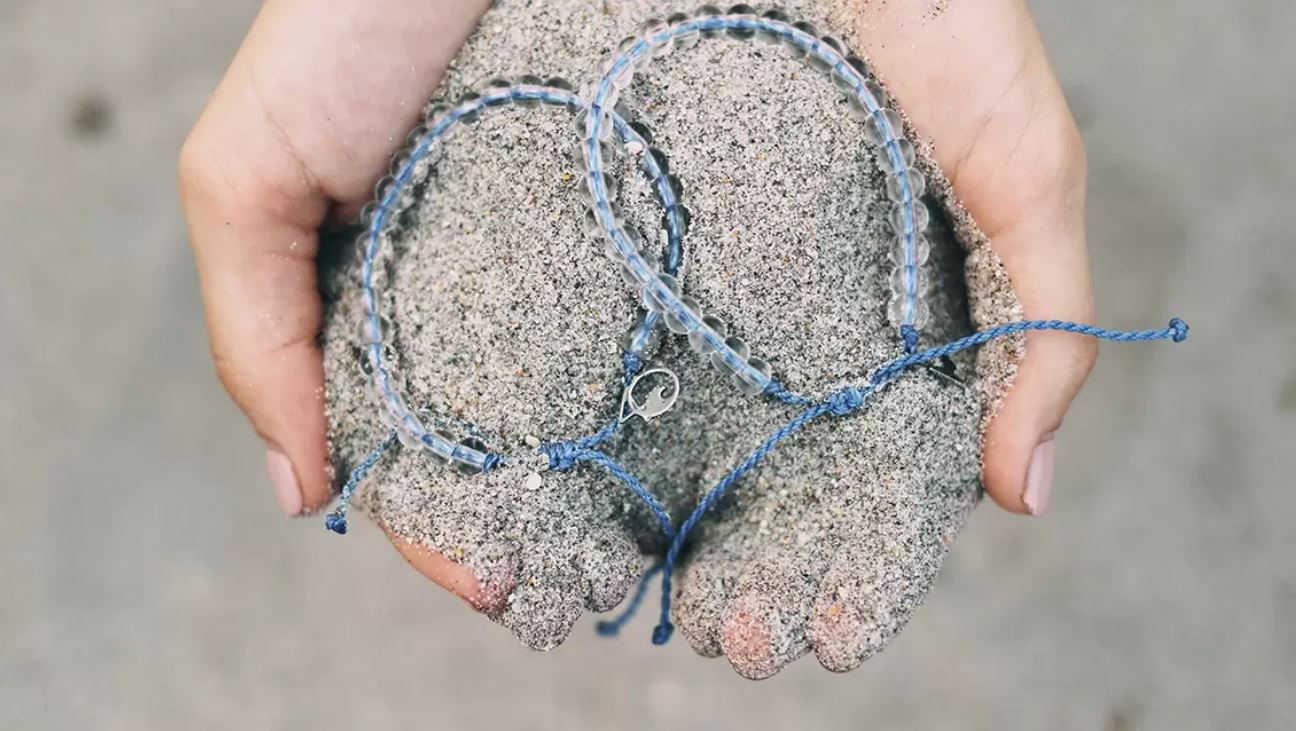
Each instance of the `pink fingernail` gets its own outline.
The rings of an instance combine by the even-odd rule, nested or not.
[[[1053,433],[1045,436],[1033,451],[1027,472],[1025,489],[1022,497],[1029,514],[1037,516],[1043,514],[1048,504],[1054,478],[1055,458],[1055,443]]]
[[[267,467],[279,507],[286,515],[293,516],[299,515],[303,508],[303,499],[299,483],[292,464],[288,457],[273,446],[268,446],[266,454]]]

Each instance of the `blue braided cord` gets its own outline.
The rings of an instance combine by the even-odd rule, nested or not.
[[[615,460],[606,454],[597,450],[582,447],[576,442],[557,442],[540,447],[541,453],[549,457],[551,469],[559,471],[569,470],[582,462],[590,462],[601,466],[629,487],[654,514],[658,520],[664,535],[668,540],[674,535],[674,528],[670,516],[664,507],[642,484],[632,473]]]
[[[660,620],[653,633],[653,644],[663,644],[669,640],[673,631],[670,616],[673,572],[681,551],[690,533],[702,518],[738,480],[755,468],[779,443],[824,415],[847,416],[862,407],[868,396],[899,375],[908,367],[962,351],[1005,335],[1031,330],[1046,330],[1076,333],[1117,342],[1146,341],[1164,339],[1182,342],[1188,337],[1188,325],[1182,320],[1174,317],[1164,329],[1132,331],[1117,331],[1079,323],[1055,320],[1026,321],[1003,324],[944,345],[901,357],[879,367],[866,385],[845,387],[805,410],[772,434],[741,463],[727,474],[706,494],[679,528],[670,544],[664,563]]]
[[[612,637],[617,635],[622,627],[635,616],[645,597],[650,584],[655,576],[662,571],[664,566],[663,562],[657,562],[645,572],[638,583],[635,592],[619,615],[609,620],[602,620],[597,623],[596,630],[601,636]]]
[[[607,188],[603,179],[603,160],[599,141],[614,82],[648,54],[653,45],[664,45],[683,35],[732,29],[755,31],[776,35],[821,60],[848,83],[860,104],[878,127],[901,194],[904,249],[905,299],[903,325],[914,326],[917,312],[917,237],[913,195],[910,187],[901,136],[882,112],[884,108],[868,85],[868,80],[835,49],[789,24],[768,18],[714,16],[686,21],[638,39],[622,52],[614,55],[596,85],[589,106],[588,138],[584,145],[589,187],[596,217],[607,238],[626,261],[627,268],[652,299],[662,302],[690,333],[697,332],[722,361],[743,380],[763,388],[768,385],[771,377],[749,365],[748,360],[732,349],[718,333],[701,321],[701,316],[684,305],[677,294],[641,259],[613,214]]]
[[[673,629],[670,619],[672,584],[672,574],[688,535],[711,507],[722,498],[732,485],[753,469],[781,442],[825,414],[834,413],[835,405],[827,400],[810,407],[774,432],[736,467],[727,474],[702,498],[689,516],[681,525],[670,544],[665,560],[665,566],[661,583],[662,589],[660,622],[654,630],[653,644],[664,644],[670,639]],[[871,386],[865,393],[871,393]]]
[[[334,508],[325,517],[325,525],[327,529],[340,534],[345,534],[347,530],[346,514],[349,508],[352,497],[359,485],[379,460],[396,442],[396,432],[392,431],[372,449],[366,457],[351,473],[341,492]]]
[[[539,101],[548,105],[579,109],[586,106],[577,94],[555,87],[520,85],[492,91],[462,102],[439,117],[413,147],[409,158],[397,173],[376,207],[369,228],[362,264],[362,292],[365,311],[364,328],[369,344],[367,352],[372,367],[374,384],[383,399],[388,417],[398,428],[412,435],[429,450],[441,457],[482,470],[488,470],[499,464],[499,458],[466,445],[449,441],[429,428],[408,407],[388,370],[382,346],[383,335],[373,275],[382,233],[399,197],[410,181],[419,162],[428,155],[434,144],[454,126],[486,109],[498,108],[501,103],[517,101]],[[647,149],[649,143],[627,121],[613,114],[609,115],[615,133],[628,142],[634,142]],[[667,216],[671,248],[668,261],[678,261],[679,253],[675,249],[682,237],[676,226],[676,217]],[[662,191],[664,206],[670,207],[679,205],[667,183]],[[649,175],[655,170],[658,178],[663,177],[654,160],[648,159]]]

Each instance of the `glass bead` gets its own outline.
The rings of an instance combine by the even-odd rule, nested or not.
[[[396,431],[399,442],[405,447],[410,449],[421,448],[422,444],[419,433],[403,422],[397,427]]]
[[[791,56],[795,58],[804,58],[807,54],[807,50],[801,43],[795,42],[787,37],[783,37],[782,40]],[[811,23],[804,21],[799,21],[793,24],[794,28],[809,36],[814,37],[818,36],[817,28]]]
[[[475,459],[463,454],[456,452],[452,458],[456,468],[465,473],[470,474],[479,473],[481,469],[480,463]],[[475,436],[469,436],[462,440],[458,445],[460,449],[473,451],[482,454],[488,453],[489,449],[483,440]]]
[[[647,240],[641,229],[637,226],[631,225],[624,228],[624,232],[627,240],[636,251],[642,251],[645,249]]]
[[[668,205],[668,199],[663,193],[663,189],[677,205],[682,199],[683,190],[681,181],[675,175],[667,175],[660,177],[653,181],[652,186],[653,191],[659,203],[664,206]]]
[[[392,189],[394,185],[394,178],[390,175],[385,175],[377,181],[374,188],[374,199],[381,205],[383,204],[387,195]]]
[[[674,47],[673,40],[668,34],[663,34],[669,27],[667,22],[659,18],[651,18],[641,24],[639,30],[640,34],[650,45],[654,57],[668,55]]]
[[[878,148],[877,153],[879,164],[886,173],[896,174],[908,171],[915,164],[916,154],[913,145],[907,139],[895,139]]]
[[[772,370],[768,363],[760,358],[754,357],[747,360],[747,366],[754,372],[738,371],[734,373],[733,380],[741,392],[749,396],[759,395],[769,382]]]
[[[676,50],[685,50],[694,47],[700,39],[700,35],[697,31],[681,32],[675,31],[673,43]],[[675,13],[668,16],[666,19],[667,24],[674,28],[690,20],[690,16],[685,13]]]
[[[883,108],[868,117],[865,129],[865,135],[869,142],[875,145],[882,145],[893,139],[900,139],[903,133],[903,121],[898,113],[888,108]]]
[[[443,429],[438,429],[425,436],[423,442],[425,447],[431,454],[434,460],[442,464],[449,463],[455,443],[453,435]]]
[[[460,107],[477,102],[481,98],[479,94],[470,91],[460,96],[456,103],[456,107]],[[475,124],[480,119],[480,109],[476,109],[465,113],[459,118],[461,123],[467,125]]]
[[[813,53],[808,56],[808,60],[811,66],[819,70],[824,71],[828,70],[832,67],[833,63],[822,55],[818,53]],[[843,51],[843,44],[833,36],[824,36],[818,40],[821,49],[826,47],[836,51],[836,55],[842,55]]]
[[[576,131],[583,141],[590,139],[593,120],[589,109],[582,109],[576,116],[573,123]],[[601,142],[610,139],[614,126],[609,119],[604,118],[598,132]],[[582,145],[582,153],[585,146]]]
[[[363,227],[368,228],[372,221],[377,209],[377,202],[370,199],[362,208],[357,222]],[[360,247],[362,251],[368,243],[368,234],[363,234],[359,237]]]
[[[571,82],[564,78],[555,76],[548,79],[546,85],[552,88],[569,92],[573,92],[575,89]]]
[[[704,20],[710,18],[722,15],[722,11],[715,5],[706,4],[699,7],[694,11],[694,17],[700,20]],[[701,35],[706,38],[714,38],[719,36],[724,31],[715,29],[701,31]]]
[[[641,160],[641,167],[645,174],[654,178],[660,175],[668,174],[670,170],[669,159],[660,149],[654,147],[650,147]]]
[[[889,247],[890,259],[895,265],[905,265],[908,254],[908,248],[906,238],[901,234],[897,234],[891,240]],[[913,265],[922,266],[926,264],[930,257],[930,243],[926,236],[919,234],[914,236]]]
[[[482,87],[487,90],[496,91],[508,89],[513,85],[510,79],[503,77],[494,77],[484,83]]]
[[[357,365],[363,374],[367,376],[372,374],[372,366],[367,355],[367,349],[356,346],[351,347],[352,357],[355,358]]]
[[[394,327],[389,318],[384,315],[379,315],[378,320],[378,332],[374,333],[371,328],[371,318],[367,316],[361,318],[359,329],[359,340],[364,343],[381,342],[388,338],[395,337]]]
[[[686,207],[682,205],[676,205],[663,214],[661,227],[667,231],[677,230],[679,235],[684,236],[688,234],[691,225],[692,215],[690,210]],[[670,222],[670,218],[673,213],[678,216],[677,225],[677,229],[672,229]]]
[[[929,282],[926,268],[919,266],[910,267],[899,265],[893,269],[890,278],[890,284],[893,295],[903,296],[907,294],[911,277],[913,280],[913,294],[917,296],[925,296],[928,290]]]
[[[920,201],[912,201],[912,212],[913,230],[915,234],[925,232],[929,223],[930,215],[926,206]],[[893,230],[900,235],[906,233],[904,224],[905,220],[905,204],[898,203],[893,206],[890,216],[890,223]]]
[[[735,4],[728,9],[727,15],[732,16],[738,16],[750,19],[755,19],[756,15],[756,11],[752,6],[745,4]],[[729,36],[736,39],[744,40],[752,38],[755,34],[755,30],[731,27],[726,31]]]
[[[392,176],[399,177],[406,167],[410,162],[412,158],[410,152],[407,150],[398,153],[392,157],[389,169]]]
[[[905,324],[910,324],[917,329],[922,329],[927,323],[930,317],[930,309],[924,298],[920,297],[914,302],[913,319],[912,323],[906,323],[905,318],[907,311],[907,300],[903,297],[893,296],[888,307],[888,317],[891,324],[895,327],[899,327]]]
[[[595,236],[602,237],[604,233],[602,224],[599,222],[597,214],[593,208],[591,207],[586,209],[584,221],[585,221],[585,228],[587,232]]]
[[[429,107],[425,117],[429,122],[429,127],[435,127],[450,111],[450,106],[443,103],[437,103]]]
[[[901,181],[907,182],[909,195],[914,200],[921,198],[926,189],[926,177],[917,169],[912,169],[900,175],[887,175],[887,187],[888,197],[894,202],[902,202],[904,198]]]
[[[406,146],[412,148],[416,147],[421,141],[427,130],[426,126],[419,124],[414,127],[408,134],[406,140]]]
[[[729,350],[741,360],[745,361],[749,354],[749,348],[743,340],[735,336],[731,336],[725,339],[725,344]],[[731,376],[735,372],[726,359],[726,353],[720,351],[716,351],[710,356],[710,361],[715,368],[721,372]]]
[[[619,184],[616,179],[605,173],[601,173],[600,175],[604,183],[608,199],[613,201],[618,197],[619,189]],[[577,185],[577,191],[587,205],[592,203],[592,197],[589,185],[589,179],[588,176],[581,179]]]
[[[532,75],[525,75],[518,78],[518,84],[530,87],[542,87],[545,83],[540,77]],[[540,106],[542,102],[539,98],[517,99],[517,105],[522,108],[532,109]]]
[[[846,60],[849,66],[855,70],[858,74],[866,80],[870,78],[872,74],[866,62],[858,56],[852,54],[847,56]]]
[[[645,330],[644,326],[648,313],[643,310],[639,310],[635,323],[620,339],[620,344],[623,351],[633,353],[642,357],[649,355],[655,352],[661,341],[661,335],[662,331],[660,327],[655,327]],[[661,323],[660,318],[656,322]]]
[[[676,334],[687,334],[697,329],[696,323],[690,324],[672,312],[667,311],[664,316],[665,323],[670,330]],[[691,297],[687,295],[680,296],[680,303],[683,309],[692,315],[696,319],[700,311],[698,303]]]
[[[778,8],[772,8],[762,13],[761,17],[767,20],[783,23],[789,22],[789,17],[786,12]],[[762,42],[772,45],[778,44],[782,39],[781,35],[775,32],[768,30],[761,30],[757,32],[757,39]]]
[[[701,318],[704,328],[700,328],[689,335],[689,343],[694,352],[701,354],[709,353],[712,348],[706,337],[706,328],[708,328],[723,340],[727,335],[727,325],[721,318],[709,313]]]
[[[653,142],[653,136],[651,130],[643,123],[639,121],[633,121],[635,122],[630,122],[628,126],[640,137],[644,143],[651,146]]]

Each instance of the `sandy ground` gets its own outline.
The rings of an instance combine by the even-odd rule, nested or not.
[[[257,444],[210,374],[195,277],[172,184],[175,151],[253,15],[255,3],[6,0],[0,7],[0,528],[0,728],[243,728],[532,727],[837,727],[1022,729],[1291,728],[1296,716],[1296,548],[1290,540],[1296,464],[1296,247],[1286,214],[1296,181],[1293,6],[1272,0],[1233,5],[1186,0],[1171,14],[1137,3],[1037,1],[1039,19],[1090,146],[1093,262],[1103,323],[1123,327],[1155,325],[1174,312],[1195,328],[1188,347],[1110,347],[1059,439],[1059,483],[1048,517],[1030,522],[983,508],[973,516],[925,608],[891,649],[850,676],[832,676],[806,660],[764,685],[741,681],[723,662],[698,660],[684,642],[654,649],[636,632],[610,644],[585,624],[556,654],[536,655],[409,571],[373,529],[334,541],[313,521],[290,523],[276,516]]]

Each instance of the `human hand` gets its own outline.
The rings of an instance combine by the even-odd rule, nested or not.
[[[1087,323],[1094,315],[1085,239],[1086,161],[1082,141],[1024,0],[961,0],[931,18],[927,2],[860,3],[858,35],[873,64],[920,134],[934,142],[936,160],[951,182],[955,192],[997,251],[1028,319],[1066,319]],[[1053,436],[1096,359],[1096,341],[1063,333],[1033,332],[1026,335],[1026,353],[1013,386],[989,427],[984,446],[984,483],[991,497],[1012,512],[1038,514],[1046,508],[1053,480]]]
[[[307,0],[268,0],[183,148],[179,168],[179,189],[201,280],[211,347],[219,378],[267,445],[267,463],[280,507],[291,516],[324,506],[331,496],[323,399],[323,367],[317,340],[322,310],[316,276],[317,230],[329,221],[353,219],[443,76],[446,67],[490,3],[486,0],[340,0],[324,4]],[[420,572],[473,603],[482,602],[482,589],[470,570],[422,547],[398,540],[395,545]]]

